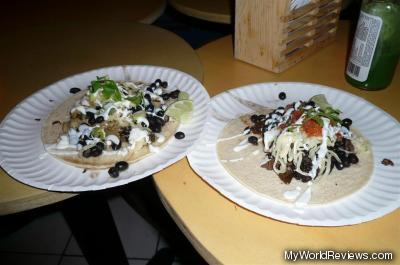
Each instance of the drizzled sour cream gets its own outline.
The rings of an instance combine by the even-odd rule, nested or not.
[[[113,131],[117,132],[118,128],[124,128],[124,134],[127,141],[127,149],[134,149],[137,142],[144,140],[146,143],[150,143],[150,122],[146,117],[147,115],[161,119],[164,119],[164,114],[159,114],[161,110],[165,111],[167,107],[162,97],[163,89],[160,84],[155,86],[153,90],[147,89],[149,85],[144,83],[124,82],[120,83],[110,80],[105,77],[102,77],[92,82],[92,85],[86,93],[75,105],[71,110],[71,114],[81,114],[87,121],[82,120],[78,128],[70,128],[66,134],[61,136],[55,148],[63,149],[70,148],[79,150],[86,145],[94,145],[99,142],[103,142],[107,146],[114,145],[120,145],[121,141],[119,133],[107,135],[106,130],[107,126],[114,127]],[[97,91],[92,91],[93,86],[93,82],[113,82],[117,85],[112,89],[108,86],[107,97],[102,86],[101,88],[96,87]],[[157,133],[157,143],[165,142],[165,136],[161,133]],[[143,116],[137,117],[133,116],[139,111],[143,111]],[[83,119],[78,115],[72,116],[72,118]],[[151,106],[155,101],[157,107]]]
[[[350,139],[352,135],[349,129],[339,124],[334,124],[329,118],[322,116],[317,116],[321,124],[321,136],[308,136],[302,127],[305,122],[318,115],[325,115],[318,105],[313,105],[300,101],[298,101],[285,108],[280,107],[268,115],[265,121],[263,133],[264,151],[269,152],[274,159],[274,163],[273,170],[278,174],[287,172],[287,163],[293,163],[295,167],[294,170],[305,176],[309,176],[313,179],[317,178],[319,168],[319,174],[323,173],[327,174],[330,163],[331,156],[338,157],[327,149],[335,144],[338,135],[344,138]],[[300,168],[303,158],[307,155],[311,160],[312,164],[312,168],[306,172]]]

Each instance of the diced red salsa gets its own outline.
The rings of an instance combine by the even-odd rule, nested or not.
[[[290,122],[292,124],[296,122],[301,116],[303,113],[303,111],[298,110],[294,110],[296,111],[293,111],[291,115]]]
[[[302,124],[302,128],[305,133],[310,137],[315,136],[322,136],[322,127],[315,121],[311,119],[309,119]]]

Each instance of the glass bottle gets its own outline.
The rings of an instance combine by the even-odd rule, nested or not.
[[[363,0],[359,20],[354,38],[351,52],[346,69],[346,80],[352,85],[356,87],[368,90],[378,90],[386,88],[391,82],[400,56],[400,0]]]

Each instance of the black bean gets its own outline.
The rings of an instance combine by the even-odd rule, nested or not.
[[[168,82],[167,81],[163,81],[162,83],[161,81],[161,87],[166,88],[168,87]]]
[[[286,93],[284,92],[280,92],[278,96],[280,98],[278,99],[285,100],[286,98]]]
[[[162,94],[161,96],[163,99],[164,100],[168,100],[170,98],[170,94],[168,93],[164,93],[166,94]]]
[[[88,121],[89,125],[91,125],[91,126],[96,124],[96,120],[93,116],[91,119],[90,117]]]
[[[154,83],[158,86],[163,82],[159,79],[156,79]]]
[[[151,114],[146,114],[146,118],[149,122],[150,124],[155,122],[155,116],[154,116]]]
[[[88,119],[96,117],[95,116],[93,112],[88,112],[90,111],[86,112],[86,116]]]
[[[309,176],[305,176],[303,175],[301,179],[302,182],[305,183],[311,180],[311,177]]]
[[[156,84],[155,83],[151,83],[150,86],[150,88],[154,89],[155,87],[156,89]]]
[[[175,99],[179,97],[180,90],[175,90],[170,93],[170,97],[173,99]]]
[[[350,153],[352,154],[349,154],[348,158],[349,160],[352,164],[356,164],[360,161],[359,160],[356,154]]]
[[[341,159],[346,157],[346,153],[343,151],[340,150],[335,153],[339,156],[340,160]]]
[[[307,155],[308,154],[303,154],[303,158],[301,164],[300,163],[300,168],[303,172],[307,172],[307,173],[311,171],[313,166],[312,163],[311,157],[310,159]]]
[[[251,136],[249,137],[248,138],[248,142],[254,145],[258,145],[258,138],[255,136]]]
[[[133,107],[129,109],[132,113],[134,113],[142,110],[143,109],[139,106],[135,106],[137,107]]]
[[[250,117],[250,118],[253,123],[256,123],[258,120],[258,115],[254,114]]]
[[[347,159],[343,159],[342,161],[343,167],[348,168],[346,167],[350,167],[351,164],[349,160]]]
[[[115,150],[119,150],[121,147],[121,140],[118,145],[116,143],[112,142],[111,145],[112,149]]]
[[[344,118],[346,119],[343,119],[341,124],[345,127],[348,128],[352,125],[352,120],[348,118]]]
[[[161,131],[161,126],[158,124],[153,124],[148,127],[155,133],[160,133]]]
[[[96,157],[101,155],[103,150],[97,147],[97,146],[97,145],[90,148],[91,152],[91,156]]]
[[[160,110],[155,114],[162,117],[163,115],[164,117],[165,112],[166,111]]]
[[[89,149],[85,149],[87,150],[84,150],[82,154],[84,156],[82,157],[89,158],[91,155],[91,150]]]
[[[75,94],[79,92],[80,90],[81,92],[81,89],[77,87],[72,87],[74,88],[70,88],[69,92],[73,94]]]
[[[315,107],[315,102],[311,101],[309,101],[305,104],[308,106]]]
[[[85,140],[79,140],[78,143],[79,144],[83,146],[86,146],[87,145]]]
[[[123,171],[127,169],[128,169],[129,165],[127,162],[123,161],[120,161],[116,163],[115,166],[118,170],[119,171]]]
[[[151,104],[150,104],[146,106],[145,109],[147,112],[153,112],[154,110],[154,106]]]
[[[160,118],[161,117],[154,116],[155,120],[156,123],[162,126],[166,125],[165,124],[165,123],[164,119]]]
[[[151,92],[152,93],[153,93],[153,89],[151,87],[147,87],[146,90],[147,91]]]
[[[99,106],[96,106],[95,109],[97,110],[99,110],[103,107]]]
[[[105,148],[105,144],[103,142],[99,142],[96,144],[97,148],[98,148],[102,150],[106,149]]]
[[[119,172],[117,168],[115,167],[111,167],[108,171],[109,175],[113,178],[117,178],[119,176]]]
[[[185,138],[185,134],[183,132],[179,131],[177,132],[176,132],[174,136],[175,136],[176,139],[181,139]]]
[[[96,123],[102,123],[104,121],[104,117],[103,116],[99,116],[95,119],[96,121]]]
[[[151,102],[151,96],[149,94],[145,94],[144,97],[145,98],[147,99],[150,104]]]
[[[150,123],[158,124],[162,124],[164,123],[163,119],[157,116],[150,114],[146,114],[146,118],[149,122]]]
[[[344,168],[343,164],[342,163],[335,160],[334,164],[336,168],[336,169],[341,170]]]

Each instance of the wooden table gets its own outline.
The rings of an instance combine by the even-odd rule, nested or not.
[[[187,160],[184,159],[155,175],[155,181],[164,204],[174,219],[201,255],[211,264],[284,264],[284,250],[292,249],[333,250],[345,251],[349,250],[362,251],[393,251],[396,258],[391,264],[400,264],[400,209],[376,220],[357,225],[341,227],[309,227],[290,224],[264,217],[243,208],[224,197],[200,178],[190,167]],[[212,96],[228,89],[252,83],[283,81],[297,81],[317,83],[334,87],[359,95],[380,107],[400,120],[400,67],[398,67],[392,85],[385,90],[374,92],[363,91],[350,86],[344,79],[344,73],[348,42],[349,28],[347,23],[341,23],[337,40],[331,45],[283,73],[274,74],[233,59],[232,38],[229,36],[210,43],[197,50],[204,68],[204,85]],[[324,262],[324,264],[337,264],[337,262]],[[348,264],[354,264],[351,260]]]
[[[184,14],[189,16],[208,21],[226,24],[231,24],[231,15],[233,8],[231,5],[234,1],[228,0],[169,0],[169,2],[175,9]]]
[[[2,15],[0,18],[1,23],[0,28],[3,30],[11,30],[17,27],[24,27],[32,25],[49,24],[61,21],[79,22],[96,21],[102,21],[139,22],[149,24],[153,23],[156,19],[160,17],[164,11],[166,6],[166,0],[124,0],[104,1],[91,0],[79,1],[75,0],[65,1],[56,1],[38,0],[32,1],[18,0],[2,2]]]
[[[129,64],[144,64],[165,66],[175,68],[188,73],[201,80],[203,75],[199,58],[191,47],[179,37],[172,33],[157,27],[131,22],[99,23],[77,23],[57,22],[59,23],[32,26],[26,29],[20,28],[13,31],[8,31],[0,36],[0,100],[0,120],[19,102],[37,90],[62,78],[88,70],[107,66]],[[18,212],[56,202],[70,197],[76,194],[68,193],[48,192],[19,183],[0,169],[0,215]]]

